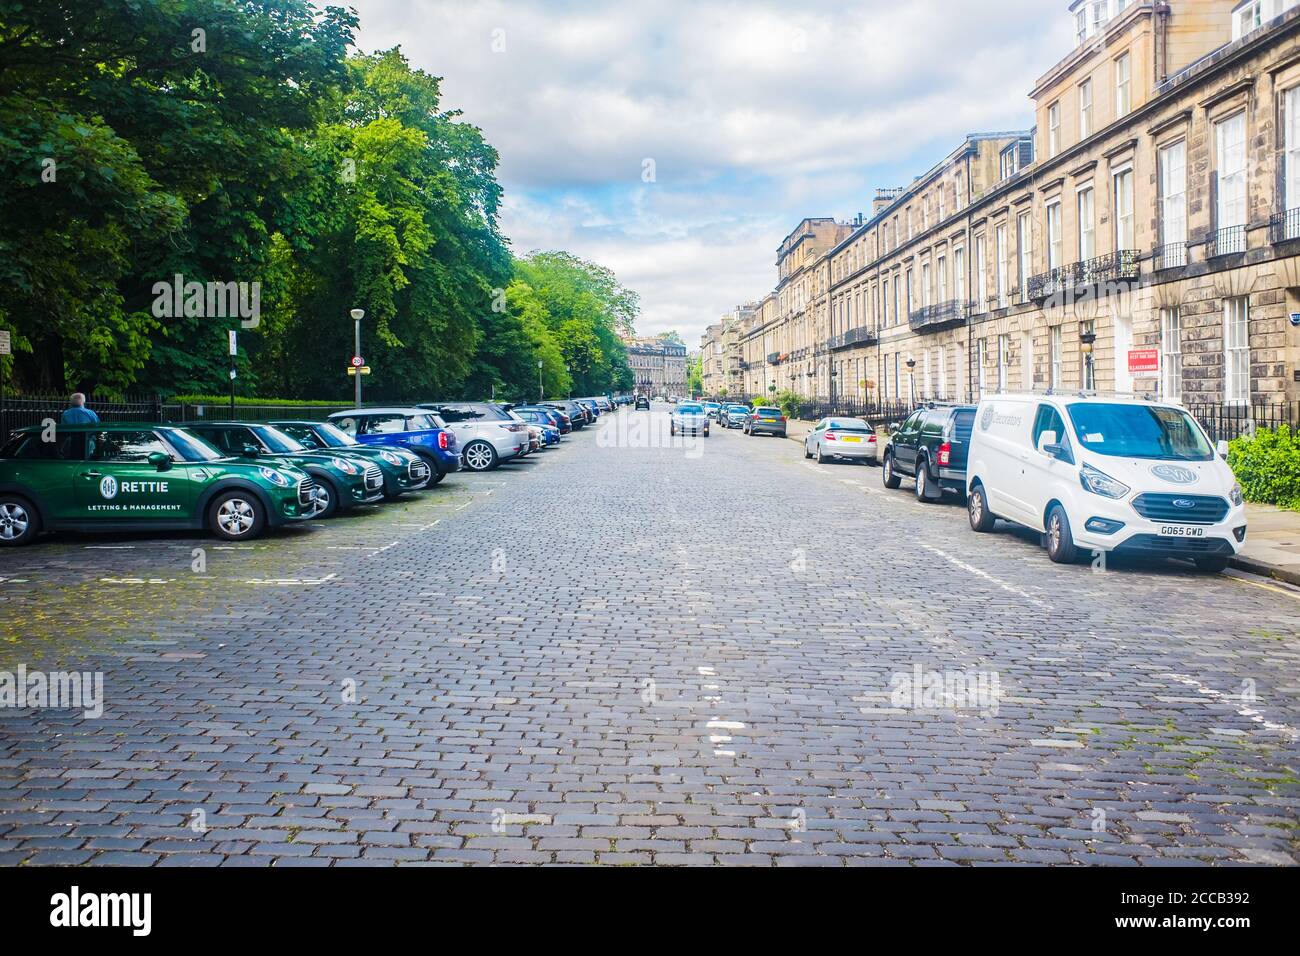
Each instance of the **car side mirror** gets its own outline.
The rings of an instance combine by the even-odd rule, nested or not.
[[[171,456],[163,452],[155,451],[147,455],[147,461],[159,471],[164,471],[169,469],[172,464]]]
[[[1057,433],[1053,430],[1045,430],[1039,434],[1037,446],[1039,451],[1048,454],[1052,454],[1048,450],[1049,446],[1057,445],[1058,438]]]
[[[1228,441],[1222,439],[1217,442],[1216,449],[1218,456],[1226,460],[1229,454],[1229,445]]]
[[[251,458],[255,458],[259,456],[260,450],[257,445],[249,444],[244,444],[240,453],[242,457]]]
[[[893,422],[888,424],[887,429],[891,434],[896,433],[899,429],[899,423]]]

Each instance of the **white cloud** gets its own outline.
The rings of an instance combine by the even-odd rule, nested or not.
[[[400,44],[414,65],[443,77],[444,105],[462,110],[499,150],[507,203],[502,225],[517,249],[564,248],[607,264],[644,298],[643,332],[677,327],[690,344],[725,309],[768,292],[774,280],[774,251],[781,238],[805,215],[848,215],[868,208],[873,187],[898,184],[929,167],[970,131],[1024,127],[1032,123],[1027,93],[1035,78],[1068,50],[1069,30],[1065,7],[1036,0],[999,0],[996,6],[938,0],[779,3],[775,0],[661,0],[659,4],[472,0],[353,0],[362,20],[358,44],[368,51]],[[656,183],[640,182],[645,158],[655,160]]]

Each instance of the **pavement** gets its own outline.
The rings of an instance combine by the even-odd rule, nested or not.
[[[1265,504],[1247,503],[1248,527],[1247,540],[1242,550],[1232,561],[1232,566],[1238,569],[1300,586],[1300,511],[1292,511]],[[795,420],[788,422],[787,438],[802,443],[814,423]]]
[[[667,413],[660,406],[571,437],[558,449],[485,475],[459,475],[404,504],[287,529],[238,547],[195,536],[64,536],[0,553],[0,671],[82,669],[103,674],[103,711],[0,706],[0,865],[308,866],[486,864],[714,865],[1293,865],[1300,855],[1300,589],[1237,572],[1208,576],[1176,563],[1053,566],[1033,536],[1005,528],[986,536],[969,532],[959,503],[918,504],[906,489],[883,491],[875,468],[807,463],[788,443],[716,430],[710,438],[667,439]]]

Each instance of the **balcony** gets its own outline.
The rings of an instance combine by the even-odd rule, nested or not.
[[[1121,250],[1115,253],[1073,263],[1030,278],[1027,283],[1028,297],[1031,301],[1040,301],[1059,295],[1075,294],[1089,287],[1109,283],[1128,282],[1138,279],[1140,254],[1137,250]]]
[[[969,308],[966,302],[953,299],[912,311],[909,316],[909,326],[914,333],[928,333],[959,326],[965,324],[968,317]]]
[[[828,343],[828,351],[839,351],[855,347],[871,345],[877,341],[877,336],[874,329],[863,327],[850,330],[832,337]]]
[[[1243,253],[1246,249],[1246,227],[1242,225],[1225,227],[1212,231],[1207,237],[1210,258]]]
[[[1300,208],[1277,213],[1270,219],[1270,237],[1273,244],[1300,238]]]
[[[777,352],[768,353],[766,359],[768,365],[779,365],[781,361],[781,353]]]
[[[1157,271],[1185,267],[1188,263],[1188,242],[1173,242],[1154,248],[1152,256],[1153,268]]]

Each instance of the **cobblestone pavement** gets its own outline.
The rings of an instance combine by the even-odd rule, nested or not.
[[[919,505],[905,488],[885,493],[875,467],[804,463],[797,443],[718,432],[689,448],[664,447],[640,429],[666,415],[624,411],[599,434],[575,434],[559,449],[486,475],[462,475],[402,506],[279,532],[248,547],[224,548],[210,538],[64,537],[0,555],[0,670],[82,668],[104,671],[105,713],[0,709],[0,864],[329,865],[408,863],[797,864],[1292,864],[1299,858],[1300,590],[1168,565],[1053,566],[1027,533],[974,536],[956,503]],[[899,698],[912,678],[948,677],[950,698]]]

